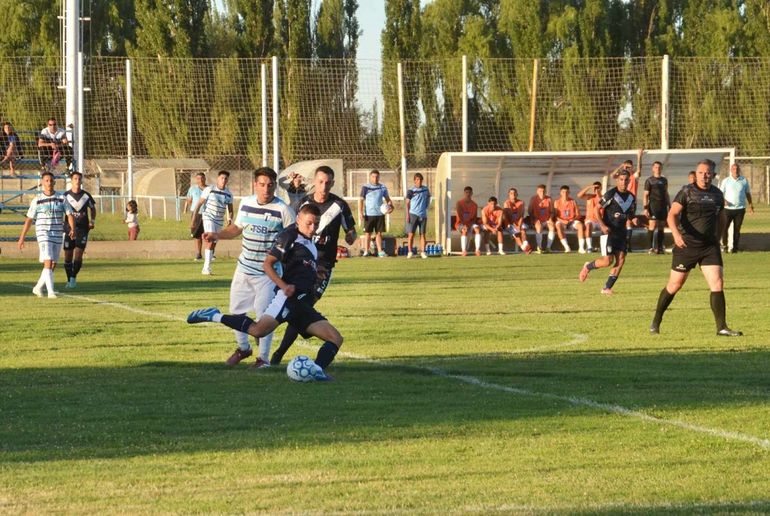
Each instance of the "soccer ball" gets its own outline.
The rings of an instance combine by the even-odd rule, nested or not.
[[[287,376],[293,381],[304,383],[314,381],[317,375],[321,374],[322,370],[314,361],[307,356],[301,355],[292,359],[287,366]]]
[[[382,204],[380,207],[380,212],[384,215],[391,213],[392,213],[393,209],[391,205],[387,204]]]

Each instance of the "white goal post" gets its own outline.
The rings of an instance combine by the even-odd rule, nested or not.
[[[547,194],[557,197],[561,185],[569,186],[574,198],[580,189],[594,181],[601,181],[606,187],[610,174],[623,162],[630,159],[637,166],[639,150],[620,150],[615,151],[515,152],[452,152],[442,154],[438,162],[434,187],[436,236],[439,242],[444,242],[446,253],[452,253],[452,220],[456,202],[462,197],[464,187],[469,186],[473,188],[475,201],[481,209],[491,196],[497,197],[501,205],[507,197],[509,187],[516,187],[520,198],[527,204],[539,184],[545,184]],[[672,199],[681,186],[687,183],[687,176],[700,160],[711,159],[717,163],[718,171],[729,168],[735,159],[735,148],[656,150],[646,148],[642,153],[642,171],[639,188],[640,196],[643,188],[644,180],[651,175],[650,168],[654,160],[663,163],[663,175],[668,177]]]

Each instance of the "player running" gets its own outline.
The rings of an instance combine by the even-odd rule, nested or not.
[[[608,235],[607,255],[593,261],[585,263],[579,274],[579,281],[585,282],[591,270],[610,266],[614,263],[604,287],[600,292],[605,295],[613,295],[612,289],[619,276],[624,264],[627,252],[626,226],[635,218],[636,202],[635,196],[626,189],[630,175],[628,170],[621,170],[615,174],[616,187],[607,191],[601,199],[599,206],[603,211],[600,218],[595,214],[594,218],[599,218],[601,231]]]
[[[223,170],[218,173],[216,186],[207,186],[203,191],[198,202],[193,211],[191,226],[195,224],[195,214],[201,211],[204,233],[215,233],[221,230],[225,224],[225,214],[228,214],[229,220],[233,220],[233,195],[227,187],[230,173]],[[217,240],[207,240],[204,255],[204,263],[201,274],[206,275],[212,275],[211,264]]]
[[[300,208],[296,223],[280,233],[264,261],[264,271],[279,289],[269,306],[256,322],[245,315],[224,315],[216,308],[201,309],[191,312],[187,319],[187,323],[219,322],[237,331],[244,332],[258,338],[272,333],[280,324],[287,322],[296,328],[304,337],[315,336],[324,341],[317,354],[315,362],[324,372],[333,360],[344,340],[338,330],[313,308],[314,291],[318,253],[313,240],[321,215],[318,205],[306,204]],[[315,377],[315,381],[330,381],[331,377],[323,372]],[[283,277],[279,276],[275,266],[279,263],[283,268]]]
[[[357,238],[355,227],[355,222],[348,204],[342,199],[331,192],[334,182],[334,170],[327,166],[321,166],[315,171],[313,193],[304,197],[299,203],[300,207],[309,205],[318,207],[320,218],[313,237],[318,253],[317,260],[316,277],[310,302],[311,306],[318,302],[331,282],[333,269],[336,263],[337,255],[337,245],[341,227],[345,232],[345,241],[350,245],[354,244]],[[279,347],[273,354],[270,360],[270,365],[278,365],[285,354],[295,341],[300,332],[293,325],[289,324]]]
[[[70,227],[66,218],[64,222],[64,266],[67,276],[66,288],[75,288],[77,276],[82,266],[83,256],[88,240],[90,230],[94,228],[96,213],[95,202],[90,193],[82,189],[82,174],[76,171],[71,174],[71,189],[64,193],[64,197],[72,210],[75,223],[74,230],[74,238],[70,237]]]

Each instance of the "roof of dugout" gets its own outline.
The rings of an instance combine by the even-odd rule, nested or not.
[[[437,236],[446,244],[446,249],[451,250],[449,226],[456,201],[462,197],[464,187],[471,186],[474,191],[474,199],[481,208],[490,196],[496,196],[501,203],[507,195],[508,188],[516,186],[520,198],[527,202],[534,193],[538,184],[546,184],[546,192],[556,196],[561,185],[568,185],[574,193],[591,182],[600,181],[606,186],[609,175],[625,160],[632,160],[636,168],[639,150],[616,151],[550,152],[493,152],[445,153],[440,157],[436,172],[435,197],[437,202],[436,217]],[[719,170],[728,166],[734,158],[734,148],[719,148],[715,149],[642,150],[642,181],[650,175],[650,167],[655,160],[663,163],[663,173],[669,180],[673,197],[674,189],[687,182],[687,175],[701,159],[710,159],[716,162]]]

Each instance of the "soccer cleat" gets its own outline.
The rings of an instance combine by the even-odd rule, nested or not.
[[[563,252],[566,253],[572,253],[572,249],[570,247],[566,247]]]
[[[477,249],[474,254],[476,255],[474,256],[481,256],[481,251]]]
[[[651,247],[648,251],[649,256],[650,255],[657,254],[657,253],[656,249],[652,248]]]
[[[533,253],[533,250],[531,246],[529,246],[523,251],[528,255],[529,255]]]
[[[201,272],[202,275],[208,275],[208,276],[212,275],[212,272],[210,268],[203,268]]]
[[[588,252],[584,249],[579,249],[578,253],[581,254],[585,254]]]
[[[54,299],[58,298],[56,292],[52,291],[50,292],[49,292],[47,296],[49,300],[50,299]]]
[[[270,362],[264,360],[260,357],[258,357],[255,362],[255,363],[250,366],[250,369],[254,369],[255,370],[269,368],[271,364],[270,363]]]
[[[535,252],[539,255],[543,254],[543,249],[540,247],[539,246]]]
[[[377,255],[379,258],[383,258],[387,256],[385,252],[383,251],[379,251]]]
[[[594,248],[590,247],[589,246],[586,250],[587,254],[588,252],[589,254],[594,252]]]
[[[723,328],[716,333],[717,336],[730,337],[739,337],[744,335],[741,331],[732,330],[728,328]]]
[[[498,250],[498,254],[502,256],[505,256],[505,252],[502,248]]]
[[[32,292],[35,296],[39,297],[43,297],[42,289],[43,288],[35,286],[37,287],[33,287]]]
[[[314,371],[313,377],[314,381],[319,382],[327,382],[334,381],[333,377],[332,377],[319,368],[318,369],[315,373]]]
[[[71,277],[68,281],[66,285],[66,288],[72,288],[70,289],[76,288],[76,279],[75,277]]]
[[[468,252],[467,254],[467,250],[463,250],[462,252],[462,256],[464,257],[467,256]]]
[[[604,295],[611,296],[613,295],[613,293],[612,289],[607,288],[603,288],[600,293]]]
[[[549,248],[543,248],[542,251],[543,254],[549,254],[551,253],[551,249]]]
[[[424,252],[420,252],[422,253],[420,255],[422,259],[427,259],[428,257],[428,255]]]
[[[491,256],[492,254],[491,250],[487,250],[486,253],[487,256]]]
[[[654,334],[656,335],[660,333],[660,327],[659,323],[653,322],[652,322],[649,329],[650,334]]]
[[[199,261],[203,259],[202,255],[198,254],[194,259],[195,262]]]
[[[187,324],[193,324],[207,322],[211,322],[214,316],[221,313],[218,309],[214,307],[209,307],[211,308],[199,309],[194,311],[189,314],[187,318]]]
[[[232,355],[226,360],[226,366],[232,367],[236,365],[246,358],[250,357],[253,353],[252,349],[243,350],[239,348],[236,348]]]
[[[588,264],[591,262],[585,262],[579,274],[579,278],[580,282],[585,282],[589,275],[590,271],[588,268]]]
[[[362,257],[367,257],[369,256],[369,252],[368,251],[364,251],[362,255]]]
[[[409,259],[413,258],[414,255],[413,252],[409,251],[407,255],[407,259]]]

